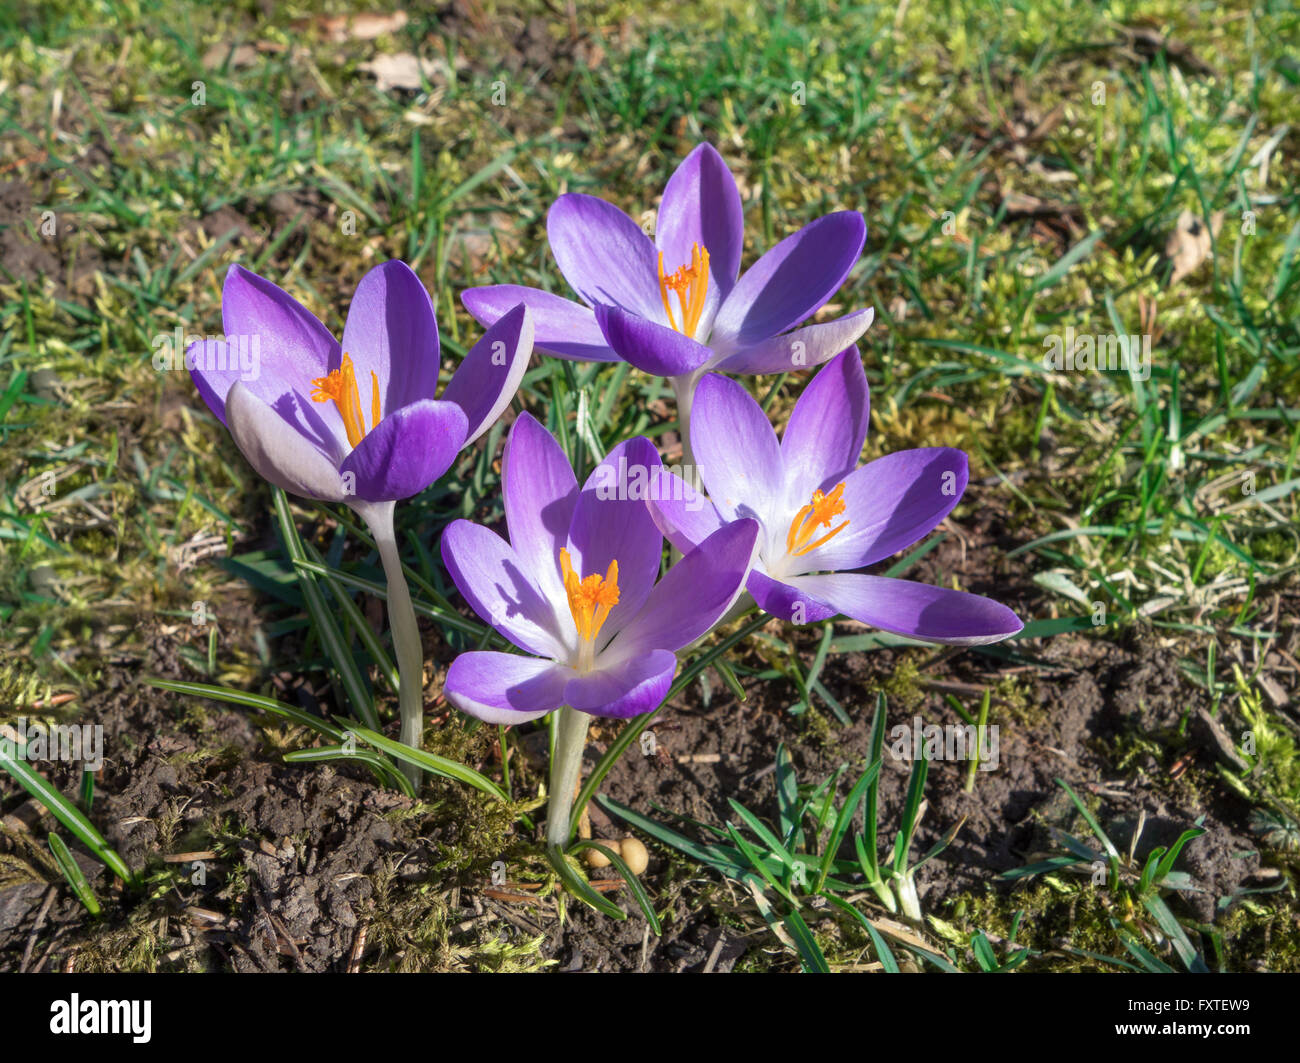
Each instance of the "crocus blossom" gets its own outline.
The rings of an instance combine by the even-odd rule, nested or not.
[[[660,470],[659,456],[650,441],[639,436],[617,445],[580,488],[561,447],[538,421],[522,413],[511,428],[503,460],[502,485],[509,542],[482,526],[460,519],[447,526],[441,541],[442,558],[457,587],[479,615],[524,654],[477,650],[459,655],[444,681],[446,698],[463,711],[491,723],[514,724],[537,718],[563,706],[593,716],[628,718],[652,711],[663,701],[677,668],[676,650],[693,642],[716,624],[742,591],[758,535],[758,523],[740,519],[704,538],[658,581],[664,541],[643,499],[608,489],[627,467]]]
[[[672,378],[679,397],[688,399],[698,376],[711,369],[737,373],[768,373],[818,365],[857,340],[871,322],[873,311],[867,308],[824,323],[795,327],[822,307],[840,286],[863,250],[866,228],[860,213],[840,211],[813,221],[763,254],[742,276],[739,271],[744,239],[742,202],[734,179],[718,152],[707,143],[698,145],[679,166],[664,189],[653,242],[629,215],[602,199],[576,192],[560,196],[548,212],[548,239],[558,267],[581,303],[522,285],[495,285],[468,289],[461,298],[472,315],[486,326],[497,321],[522,301],[533,314],[539,351],[576,360],[626,361],[648,373]]]
[[[224,423],[247,460],[263,478],[289,492],[322,501],[347,503],[369,526],[387,578],[387,604],[399,671],[400,739],[418,749],[423,732],[423,659],[419,631],[396,543],[394,504],[427,488],[450,468],[460,450],[489,429],[513,398],[531,355],[533,327],[528,311],[521,305],[504,314],[467,354],[438,400],[440,344],[432,303],[422,283],[406,264],[391,260],[370,270],[360,281],[347,315],[341,345],[319,320],[277,285],[235,264],[227,273],[222,304],[225,337],[193,344],[186,352],[192,378],[209,408]],[[402,769],[417,788],[420,770],[405,762]]]
[[[799,623],[822,621],[840,613],[871,626],[932,643],[977,644],[997,641],[1017,633],[1023,625],[1009,609],[989,598],[906,580],[858,572],[916,543],[938,525],[957,504],[968,482],[968,464],[963,451],[944,447],[898,451],[857,467],[868,425],[869,391],[859,354],[854,347],[841,353],[818,372],[798,400],[780,441],[759,405],[737,381],[711,373],[700,381],[695,398],[692,443],[708,504],[684,482],[674,491],[662,491],[649,504],[662,531],[678,549],[689,549],[739,518],[760,522],[758,554],[746,586],[760,608],[773,616]]]
[[[459,451],[491,427],[515,394],[531,353],[533,325],[525,307],[509,308],[469,352],[438,399],[440,352],[438,330],[430,297],[415,273],[401,261],[387,261],[368,272],[357,286],[340,343],[316,317],[275,284],[235,264],[228,271],[221,300],[225,337],[191,345],[186,361],[199,392],[259,475],[298,496],[362,506],[410,497],[428,486],[449,469]]]

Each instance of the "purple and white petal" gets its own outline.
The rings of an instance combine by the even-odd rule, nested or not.
[[[567,601],[560,570],[559,550],[566,542],[580,490],[568,459],[560,445],[540,423],[528,413],[522,413],[515,421],[507,438],[502,461],[502,491],[510,541],[521,561],[544,595],[553,602],[562,603]]]
[[[722,527],[672,566],[653,589],[639,614],[624,626],[602,656],[617,660],[643,655],[651,649],[676,650],[698,639],[712,628],[742,593],[756,549],[759,525],[753,520],[740,520]]]
[[[798,624],[819,622],[835,616],[840,610],[831,606],[806,589],[773,578],[756,566],[747,580],[747,589],[761,610],[779,619]]]
[[[724,525],[716,507],[700,492],[675,473],[664,470],[657,482],[657,487],[649,503],[652,515],[659,530],[670,543],[683,553],[689,552]]]
[[[861,215],[854,211],[842,211],[819,218],[777,244],[745,272],[721,306],[714,322],[712,340],[734,349],[746,347],[779,334],[801,322],[825,304],[843,282],[858,259],[865,241],[866,227]]]
[[[664,325],[613,306],[597,305],[594,312],[598,324],[609,345],[621,358],[637,368],[652,375],[669,377],[689,374],[704,365],[712,355],[710,349],[697,341]]]
[[[791,572],[846,571],[866,567],[906,549],[931,532],[955,508],[967,485],[969,473],[966,454],[954,448],[916,448],[887,454],[853,471],[844,481],[845,512],[836,520],[847,519],[850,525],[824,545],[794,560]]]
[[[1011,610],[994,600],[969,593],[899,579],[856,573],[793,576],[790,581],[794,586],[832,605],[843,614],[870,626],[923,641],[957,645],[978,645],[999,641],[1019,632],[1024,626]]]
[[[817,367],[855,342],[867,331],[874,317],[874,309],[868,308],[834,320],[802,327],[736,350],[730,350],[720,342],[714,344],[717,358],[710,368],[741,375],[777,373]]]
[[[492,651],[471,651],[456,657],[448,671],[443,690],[447,700],[462,712],[491,724],[513,725],[536,719],[559,707],[563,701],[565,686],[573,671],[548,660]]]
[[[350,497],[339,469],[333,460],[283,416],[268,405],[238,380],[228,391],[225,406],[227,425],[238,447],[255,470],[269,482],[299,496],[325,501],[346,502]]]
[[[711,373],[702,379],[695,390],[691,415],[691,446],[704,486],[724,520],[753,517],[770,526],[784,511],[785,467],[775,432],[757,401],[736,381]]]
[[[658,452],[646,437],[635,437],[616,446],[596,468],[583,486],[570,525],[567,544],[573,568],[581,579],[593,574],[605,575],[611,561],[618,561],[619,602],[610,612],[600,635],[607,639],[640,610],[658,576],[664,543],[647,504],[646,495],[651,479],[661,467]]]
[[[663,255],[664,273],[672,273],[680,266],[691,262],[693,246],[697,243],[708,251],[710,279],[699,334],[707,337],[707,329],[722,301],[734,286],[738,274],[744,240],[742,203],[734,178],[718,152],[709,144],[701,143],[680,164],[668,182],[659,208],[656,226],[656,246]]]
[[[787,503],[799,507],[807,503],[816,488],[828,491],[856,469],[869,424],[869,390],[858,349],[852,346],[827,363],[805,387],[792,412],[782,438],[781,449],[786,471]]]
[[[328,329],[294,298],[273,283],[235,264],[227,272],[223,288],[222,307],[225,341],[204,343],[201,362],[195,366],[195,347],[187,351],[187,364],[198,390],[214,414],[226,424],[225,406],[228,393],[235,382],[240,381],[255,395],[271,406],[288,393],[310,402],[311,382],[339,365],[340,347]],[[322,410],[322,420],[334,437],[345,442],[347,437],[336,409]]]
[[[560,271],[573,289],[591,306],[599,304],[622,306],[642,316],[666,323],[659,287],[657,253],[651,240],[627,214],[600,198],[578,193],[569,193],[559,197],[549,210],[547,224],[550,246]]]
[[[464,443],[466,428],[465,412],[455,403],[425,399],[406,405],[384,417],[358,444],[341,464],[339,471],[353,488],[357,499],[367,502],[393,501],[411,497],[429,486],[449,469]]]
[[[554,604],[544,596],[524,562],[511,546],[490,530],[466,520],[455,520],[445,529],[441,541],[441,551],[444,562],[458,589],[478,615],[517,647],[538,656],[559,659],[569,656],[565,640]],[[568,628],[573,628],[566,603],[561,603]]]
[[[608,345],[591,308],[542,290],[518,285],[503,284],[469,289],[462,293],[462,301],[469,313],[483,326],[492,326],[520,303],[527,306],[534,325],[534,346],[540,352],[563,358],[584,361],[619,361],[619,357]]]
[[[465,443],[472,443],[493,426],[515,396],[529,362],[533,345],[533,325],[528,310],[521,303],[496,322],[470,350],[455,371],[442,396],[443,400],[457,404],[466,414],[468,428]]]
[[[622,662],[615,666],[580,675],[571,673],[564,694],[564,702],[578,711],[601,717],[626,719],[654,711],[661,704],[671,685],[677,666],[676,655],[666,650],[655,650],[645,655]]]
[[[410,403],[437,398],[440,356],[439,336],[433,306],[425,286],[409,266],[395,259],[372,268],[359,282],[349,308],[340,348],[352,358],[364,413],[369,420],[373,373],[377,378],[383,418]]]

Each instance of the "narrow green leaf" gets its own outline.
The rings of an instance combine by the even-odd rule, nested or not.
[[[64,841],[56,833],[49,833],[48,843],[55,860],[75,894],[90,914],[94,917],[101,915],[101,907],[89,883],[80,867],[76,862]]]
[[[300,584],[308,610],[322,645],[352,707],[367,725],[377,730],[380,724],[374,703],[350,649],[346,643],[317,583],[315,574],[300,571]],[[283,540],[293,562],[309,560],[304,550],[289,508],[288,497],[282,489],[275,487],[273,491],[274,507]]]
[[[623,877],[656,936],[661,936],[662,932],[659,920],[651,902],[638,877],[632,873],[620,855],[596,841],[583,840],[570,847],[569,851],[570,855],[575,855],[585,849],[590,848],[601,852],[617,869]]]
[[[154,687],[178,693],[201,697],[249,708],[286,719],[311,729],[327,737],[340,741],[344,738],[344,729],[296,707],[265,696],[218,686],[193,682],[172,680],[150,677],[144,681]]]
[[[830,967],[811,930],[797,911],[793,910],[785,917],[784,924],[786,930],[794,941],[800,956],[803,968],[806,973],[815,973],[826,974],[830,973]]]
[[[464,764],[418,749],[414,749],[367,728],[358,726],[352,729],[352,733],[360,740],[383,751],[393,758],[415,765],[434,774],[464,782],[504,803],[510,803],[507,795],[496,783]]]
[[[99,859],[115,874],[131,887],[138,885],[137,877],[80,810],[30,767],[28,763],[15,757],[8,739],[0,742],[0,767],[7,771],[60,822],[66,827]]]
[[[626,913],[592,889],[588,881],[570,863],[558,846],[548,845],[546,849],[547,860],[570,892],[591,907],[614,919],[626,920]]]

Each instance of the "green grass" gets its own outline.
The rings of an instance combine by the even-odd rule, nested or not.
[[[1289,4],[1058,3],[828,4],[700,5],[602,3],[584,12],[581,48],[544,6],[548,32],[521,65],[514,44],[523,24],[503,5],[485,4],[482,24],[417,14],[395,35],[340,44],[296,23],[319,7],[295,3],[264,20],[254,6],[107,2],[93,10],[58,0],[0,14],[0,182],[22,187],[21,211],[0,218],[0,236],[52,252],[56,269],[0,269],[0,707],[17,714],[64,692],[89,709],[113,669],[155,668],[165,646],[178,645],[194,680],[260,690],[271,667],[327,677],[288,559],[271,534],[270,497],[181,375],[151,368],[155,336],[220,332],[220,280],[232,260],[271,276],[339,330],[353,285],[375,261],[399,256],[414,264],[433,293],[450,368],[478,333],[457,299],[468,285],[511,281],[566,292],[545,244],[545,210],[566,189],[600,194],[641,218],[679,158],[701,138],[718,145],[742,184],[748,239],[744,262],[828,209],[860,209],[870,226],[866,253],[831,307],[875,306],[878,318],[863,342],[874,413],[866,457],[907,445],[961,445],[997,514],[989,577],[1030,571],[1041,595],[1037,617],[1103,640],[1135,627],[1170,644],[1230,732],[1254,731],[1260,770],[1227,780],[1260,812],[1294,825],[1300,802],[1293,728],[1262,691],[1281,647],[1294,646],[1300,432],[1300,172],[1296,148],[1299,17]],[[632,370],[541,360],[529,372],[517,403],[553,429],[580,466],[626,435],[672,431],[668,388]],[[499,430],[442,485],[398,509],[399,531],[431,617],[457,598],[435,560],[436,531],[456,515],[495,520]],[[815,632],[762,643],[734,672],[795,683],[805,708],[840,715],[817,677],[828,655],[876,645]],[[1044,339],[1069,327],[1079,334],[1154,333],[1151,377],[1043,371]],[[378,567],[336,513],[294,506],[305,540],[332,572],[374,581]],[[420,94],[381,94],[359,64],[375,54],[408,50],[453,64]],[[1212,256],[1176,283],[1162,250],[1182,211],[1222,220]],[[802,386],[793,375],[753,382],[779,424]],[[1149,56],[1123,37],[1121,26],[1158,26],[1178,45]],[[262,43],[252,64],[227,63],[213,43]],[[473,624],[444,630],[446,653],[478,644]],[[1283,909],[1264,896],[1255,922],[1234,912],[1242,936]],[[59,225],[57,250],[39,234],[46,210]],[[215,623],[191,625],[194,603],[203,602]],[[278,653],[283,638],[302,640],[293,662]],[[1012,925],[995,910],[984,927]]]

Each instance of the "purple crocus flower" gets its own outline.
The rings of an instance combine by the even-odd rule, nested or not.
[[[401,261],[387,261],[368,272],[357,286],[340,343],[318,319],[277,285],[235,264],[228,270],[221,299],[225,338],[191,345],[186,360],[200,394],[260,476],[299,496],[363,507],[413,496],[448,470],[459,451],[491,427],[515,394],[531,353],[532,323],[525,307],[510,308],[468,353],[438,400],[440,353],[438,330],[430,297],[415,273]]]
[[[739,269],[744,239],[742,204],[735,180],[715,148],[703,142],[678,167],[664,190],[653,242],[626,213],[600,198],[574,193],[559,196],[548,214],[548,239],[559,269],[582,303],[518,284],[469,288],[461,297],[469,312],[484,325],[494,323],[521,301],[533,314],[539,351],[575,360],[626,361],[651,374],[668,377],[688,405],[697,378],[711,368],[734,373],[768,373],[818,365],[857,340],[868,327],[874,312],[867,308],[829,322],[794,328],[823,306],[844,281],[863,248],[866,229],[861,215],[853,211],[834,212],[810,223],[766,252],[741,277]]]
[[[237,265],[227,271],[222,302],[225,338],[193,344],[186,352],[192,378],[209,408],[228,429],[247,460],[263,478],[289,492],[317,500],[349,504],[369,526],[387,578],[387,604],[400,677],[401,742],[418,749],[423,729],[422,645],[395,537],[395,501],[417,494],[446,473],[463,447],[487,431],[514,397],[532,352],[533,326],[527,309],[520,305],[503,314],[467,354],[438,400],[440,344],[432,303],[417,275],[401,261],[389,261],[369,271],[359,284],[348,312],[341,345],[317,318],[275,284]],[[403,763],[409,781],[418,788],[419,768]]]
[[[614,489],[630,469],[658,472],[660,459],[651,441],[639,436],[615,446],[581,489],[560,446],[540,423],[524,413],[513,424],[503,458],[503,495],[509,542],[485,527],[461,519],[448,526],[441,540],[442,557],[457,586],[476,612],[525,655],[488,651],[465,652],[454,661],[444,682],[447,699],[464,712],[490,723],[515,724],[537,718],[563,706],[593,716],[628,718],[652,711],[663,701],[677,668],[675,651],[707,633],[741,593],[756,543],[758,523],[741,519],[705,537],[658,581],[664,540],[639,492]]]
[[[986,597],[910,581],[856,572],[911,546],[935,528],[957,504],[969,480],[965,453],[945,446],[895,452],[857,467],[868,425],[869,391],[858,351],[851,347],[819,370],[798,400],[780,442],[758,403],[735,380],[710,374],[698,384],[691,438],[709,503],[683,483],[649,502],[661,529],[678,549],[688,549],[739,518],[760,521],[758,555],[746,586],[761,609],[774,616],[799,623],[822,621],[840,613],[871,626],[924,641],[954,644],[983,644],[1007,638],[1023,628],[1010,609]]]

